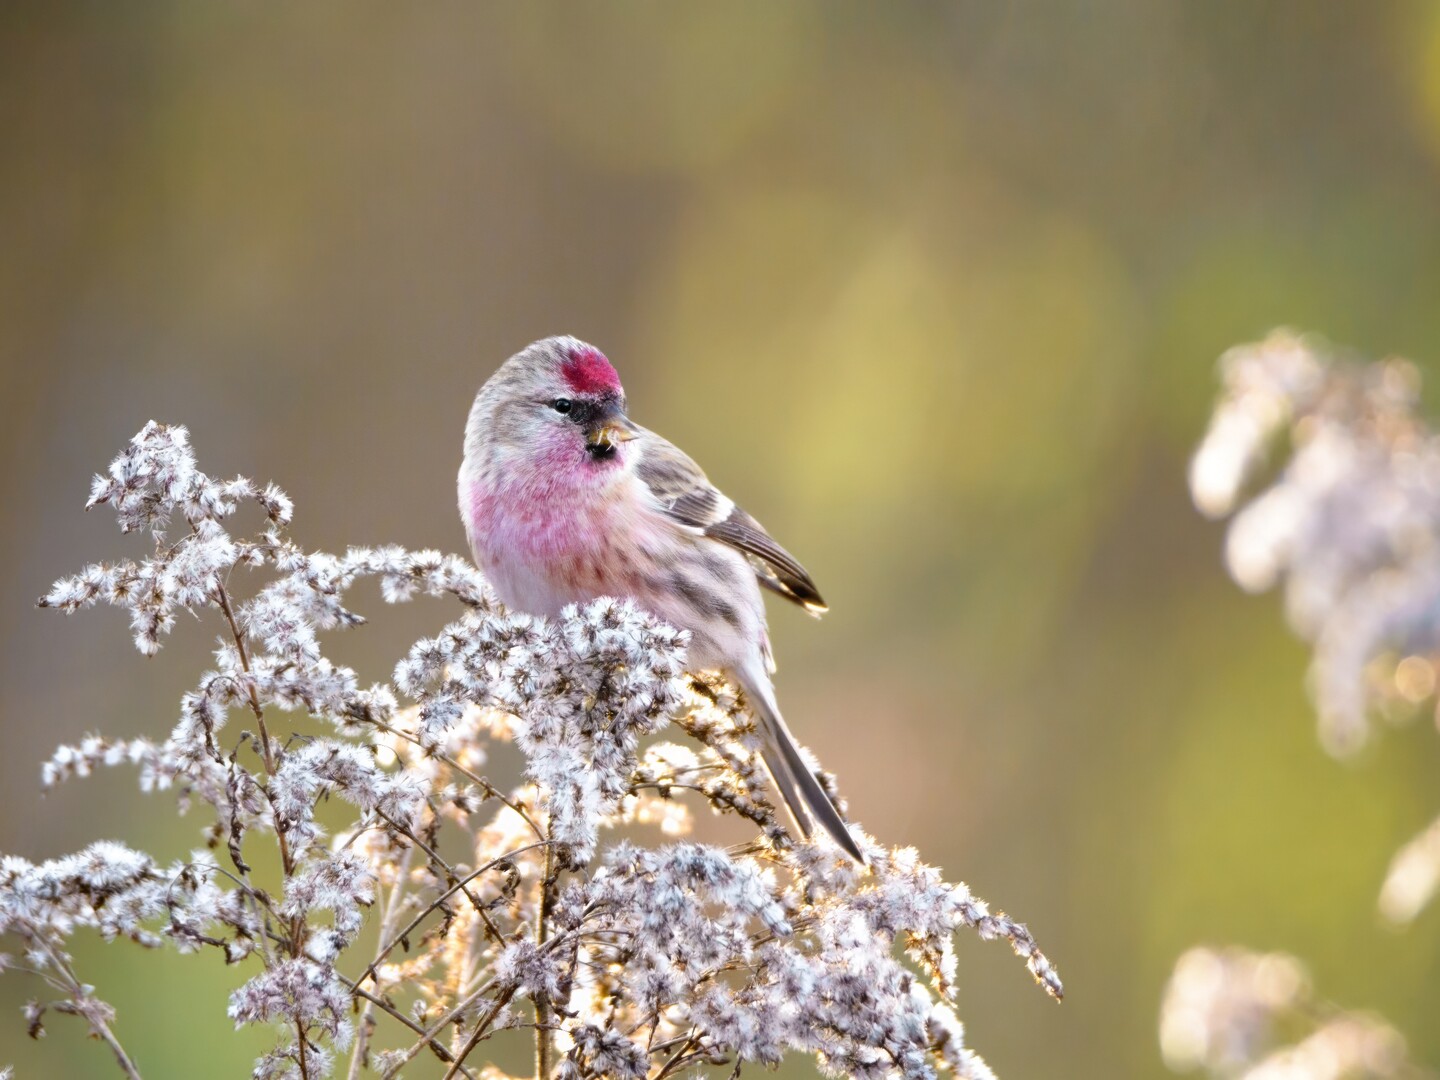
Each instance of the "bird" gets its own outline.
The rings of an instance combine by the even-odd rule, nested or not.
[[[458,506],[475,562],[508,609],[555,619],[567,605],[604,597],[626,598],[661,621],[689,633],[688,669],[717,672],[738,686],[756,722],[764,765],[801,834],[809,839],[818,825],[855,863],[865,865],[866,857],[836,807],[804,760],[778,707],[762,587],[819,616],[827,607],[808,571],[753,518],[713,485],[699,466],[674,444],[629,419],[621,378],[603,352],[573,336],[553,336],[533,343],[508,358],[480,388],[469,411],[458,478]]]

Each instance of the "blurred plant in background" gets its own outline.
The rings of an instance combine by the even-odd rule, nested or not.
[[[1406,360],[1363,363],[1314,338],[1279,330],[1262,342],[1234,348],[1221,357],[1222,393],[1204,439],[1191,462],[1190,487],[1196,506],[1210,517],[1229,517],[1225,560],[1236,582],[1253,593],[1283,584],[1290,626],[1313,648],[1310,676],[1322,746],[1335,757],[1351,757],[1367,743],[1375,718],[1402,721],[1434,701],[1440,652],[1440,440],[1419,415],[1419,372]],[[1404,1040],[1383,1022],[1314,1005],[1304,968],[1290,956],[1196,949],[1181,958],[1170,980],[1161,1017],[1161,1041],[1167,1062],[1174,1068],[1207,1067],[1213,1074],[1258,1077],[1404,1076]],[[1439,819],[1395,855],[1380,894],[1379,909],[1393,923],[1407,924],[1431,901],[1440,882],[1440,825]],[[1286,1017],[1310,1029],[1288,1050],[1271,1052]]]
[[[1309,676],[1319,715],[1321,743],[1336,757],[1352,756],[1369,738],[1373,716],[1402,720],[1434,700],[1440,651],[1440,440],[1418,415],[1419,375],[1413,365],[1400,359],[1368,364],[1340,357],[1322,342],[1280,331],[1258,345],[1235,348],[1222,358],[1223,395],[1190,470],[1192,496],[1208,516],[1231,516],[1225,554],[1231,574],[1244,589],[1258,592],[1284,581],[1286,607],[1292,626],[1315,650]],[[1431,900],[1440,881],[1440,824],[1440,818],[1396,856],[1381,895],[1381,911],[1395,922],[1408,922]],[[1289,447],[1289,458],[1263,491],[1254,492],[1276,447]]]
[[[1246,1080],[1338,1080],[1345,1077],[1397,1078],[1426,1076],[1407,1060],[1405,1040],[1390,1026],[1376,1017],[1343,1010],[1315,998],[1307,970],[1295,957],[1280,953],[1258,954],[1239,949],[1195,948],[1180,957],[1165,993],[1160,1020],[1160,1042],[1166,1063],[1177,1072],[1203,1069],[1216,1078],[1242,1077]]]
[[[143,791],[175,790],[181,810],[207,805],[206,847],[168,866],[113,840],[46,862],[0,859],[0,932],[20,941],[24,956],[0,964],[36,975],[52,993],[25,1008],[31,1036],[39,1036],[48,1010],[80,1016],[131,1078],[142,1074],[115,1031],[115,1012],[76,971],[69,941],[78,929],[188,953],[215,950],[245,971],[228,1004],[236,1025],[271,1025],[280,1038],[253,1070],[259,1080],[329,1076],[346,1053],[350,1078],[367,1069],[391,1078],[423,1055],[445,1077],[500,1076],[479,1045],[510,1031],[534,1042],[535,1076],[661,1078],[699,1067],[778,1063],[787,1050],[806,1051],[831,1075],[989,1078],[991,1069],[966,1046],[954,1006],[956,929],[1007,940],[1040,984],[1058,1000],[1061,981],[1026,929],[919,861],[915,851],[863,840],[870,865],[862,869],[824,842],[794,843],[771,808],[750,722],[727,686],[684,677],[684,637],[626,603],[600,599],[553,622],[505,612],[463,559],[390,548],[307,554],[285,535],[292,504],[276,487],[213,479],[196,468],[185,429],[149,423],[94,484],[89,505],[110,504],[124,530],[151,534],[152,557],[91,566],[54,586],[40,604],[70,612],[102,601],[129,609],[136,647],[153,655],[184,613],[216,620],[215,665],[182,700],[180,720],[164,743],[96,735],[57,751],[43,769],[47,785],[123,764],[138,767]],[[348,588],[374,576],[389,603],[422,593],[461,600],[463,616],[413,648],[388,682],[363,688],[355,671],[323,656],[317,633],[364,622],[342,602]],[[600,830],[651,824],[672,837],[689,829],[684,793],[750,824],[753,837],[729,848],[685,842],[651,849],[624,839],[600,853]],[[477,772],[503,743],[524,754],[526,782],[503,793]],[[259,535],[237,540],[223,524],[247,500],[265,511]],[[237,567],[273,569],[275,578],[244,597],[231,577]],[[321,822],[331,796],[353,809],[337,829]],[[669,721],[689,739],[640,746]],[[226,737],[234,710],[252,717],[256,728]],[[370,910],[373,947],[357,958]],[[301,730],[304,717],[329,724],[323,735]],[[895,958],[897,944],[924,978]]]

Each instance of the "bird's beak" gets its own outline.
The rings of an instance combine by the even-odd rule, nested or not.
[[[637,438],[640,432],[638,427],[620,412],[603,418],[602,422],[590,428],[587,433],[587,447],[592,450],[608,450],[619,444]]]

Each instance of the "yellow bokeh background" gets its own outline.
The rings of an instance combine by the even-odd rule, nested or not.
[[[123,5],[17,3],[0,15],[0,573],[0,850],[40,860],[102,837],[130,840],[168,861],[197,843],[200,817],[176,821],[169,798],[140,795],[123,771],[40,794],[39,766],[55,744],[91,731],[163,737],[214,633],[184,619],[159,659],[142,660],[113,611],[67,620],[31,607],[52,579],[92,560],[138,550],[99,514],[81,514],[89,477],[149,418],[190,425],[203,468],[276,481],[297,501],[295,536],[311,549],[384,542],[462,550],[453,483],[469,397],[503,358],[536,337],[568,331],[595,342],[620,368],[636,419],[677,441],[811,568],[833,611],[822,623],[773,608],[781,703],[797,732],[839,776],[854,814],[884,841],[908,845],[1028,923],[1066,978],[1067,1002],[1050,1004],[1001,945],[960,939],[959,1006],[971,1042],[1003,1078],[1161,1076],[1155,1024],[1164,979],[1181,951],[1205,941],[1296,952],[1332,1000],[1385,1013],[1423,1061],[1440,1062],[1440,911],[1400,934],[1380,925],[1374,903],[1390,852],[1440,811],[1436,733],[1423,721],[1389,730],[1359,761],[1341,766],[1321,752],[1303,682],[1306,652],[1287,632],[1277,598],[1242,596],[1221,569],[1221,531],[1189,507],[1184,466],[1210,412],[1218,353],[1284,323],[1440,371],[1440,20],[1431,4],[1051,4],[661,3],[224,6],[170,1]],[[241,974],[218,963],[80,942],[80,969],[120,1011],[117,1029],[148,1078],[245,1075],[265,1033],[233,1033],[223,1006]],[[25,1076],[105,1076],[107,1052],[62,1016],[42,1043],[26,1040],[18,1007],[36,990],[13,974],[0,979],[0,1059]],[[436,601],[393,610],[362,590],[370,625],[333,645],[370,680],[453,612]]]

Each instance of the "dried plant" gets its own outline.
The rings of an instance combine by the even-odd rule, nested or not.
[[[1440,651],[1440,440],[1419,416],[1419,372],[1401,359],[1368,364],[1341,355],[1319,340],[1280,330],[1262,342],[1232,349],[1221,358],[1222,394],[1190,469],[1190,487],[1197,507],[1211,517],[1230,517],[1225,558],[1236,583],[1253,592],[1284,584],[1287,615],[1295,632],[1314,648],[1310,676],[1323,747],[1337,757],[1352,755],[1368,741],[1375,717],[1403,718],[1434,699]],[[1253,1080],[1332,1080],[1427,1076],[1408,1061],[1403,1037],[1377,1016],[1342,1011],[1315,998],[1303,965],[1291,956],[1196,948],[1179,958],[1159,1018],[1162,1051],[1171,1068]],[[1432,898],[1440,881],[1439,820],[1397,854],[1380,895],[1380,910],[1395,923],[1408,923]],[[1289,452],[1280,468],[1269,467],[1277,449]]]
[[[1352,754],[1368,740],[1374,716],[1401,719],[1434,700],[1440,656],[1440,441],[1418,412],[1420,379],[1414,365],[1400,359],[1366,364],[1341,356],[1318,340],[1278,331],[1263,342],[1230,350],[1221,360],[1223,391],[1207,433],[1191,464],[1191,487],[1196,506],[1212,517],[1233,515],[1226,537],[1226,562],[1239,585],[1254,592],[1284,582],[1286,607],[1293,627],[1314,649],[1310,676],[1324,747],[1337,757]],[[1440,887],[1440,823],[1439,818],[1396,856],[1381,893],[1380,909],[1392,922],[1409,923]],[[1276,443],[1289,443],[1290,458],[1257,494]]]
[[[94,565],[57,583],[39,603],[71,613],[102,601],[129,609],[136,647],[154,654],[183,611],[211,618],[218,631],[214,665],[181,700],[179,720],[164,743],[97,735],[58,750],[43,769],[49,786],[109,766],[135,766],[142,790],[175,792],[180,810],[203,808],[204,847],[168,864],[113,841],[37,865],[11,856],[0,861],[0,932],[20,941],[23,953],[2,966],[33,973],[50,992],[26,1011],[34,1035],[48,1010],[79,1015],[132,1078],[141,1071],[115,1034],[115,1014],[75,972],[67,942],[78,929],[189,953],[215,950],[241,970],[228,1010],[235,1023],[273,1025],[279,1041],[255,1066],[255,1078],[395,1075],[424,1065],[442,1077],[496,1077],[485,1042],[521,1038],[534,1048],[536,1076],[661,1078],[702,1067],[776,1063],[788,1050],[809,1053],[831,1075],[991,1077],[983,1060],[966,1047],[954,1004],[956,929],[1006,940],[1049,994],[1061,996],[1060,978],[1024,928],[903,850],[863,840],[871,866],[863,870],[825,843],[793,841],[771,807],[750,721],[731,688],[684,672],[685,637],[624,602],[600,599],[553,622],[506,613],[468,562],[433,552],[354,548],[342,556],[305,552],[286,536],[292,505],[277,488],[214,479],[197,470],[184,428],[149,424],[94,484],[89,505],[109,504],[125,532],[148,531],[155,546],[148,558]],[[364,621],[346,606],[347,589],[372,576],[390,603],[422,593],[459,600],[460,618],[411,649],[388,682],[363,687],[357,673],[324,657],[319,635]],[[678,840],[648,848],[629,838],[602,845],[602,830],[654,828],[672,839],[687,832],[693,808],[705,806],[748,823],[753,839],[729,849]],[[507,742],[524,754],[525,782],[503,791],[482,774],[492,748]],[[256,503],[267,519],[257,535],[239,540],[224,525],[242,503]],[[326,828],[317,810],[327,800],[350,808],[346,825]],[[242,598],[231,572],[241,566],[265,576]]]
[[[1311,675],[1324,747],[1337,757],[1353,753],[1367,741],[1371,716],[1400,700],[1418,704],[1434,696],[1436,655],[1440,652],[1440,442],[1418,414],[1419,373],[1402,359],[1366,365],[1337,356],[1321,342],[1281,332],[1259,344],[1230,350],[1222,359],[1223,392],[1208,431],[1192,462],[1191,485],[1196,505],[1210,517],[1234,516],[1227,533],[1226,558],[1233,577],[1245,590],[1262,591],[1284,581],[1286,609],[1293,627],[1316,650]],[[1289,443],[1290,458],[1262,492],[1254,493],[1277,442]]]
[[[1160,1039],[1165,1062],[1175,1071],[1205,1070],[1212,1077],[1251,1080],[1341,1080],[1348,1077],[1405,1079],[1427,1076],[1407,1060],[1405,1040],[1390,1025],[1371,1015],[1343,1010],[1315,998],[1307,971],[1296,958],[1282,953],[1258,954],[1239,949],[1194,948],[1180,958],[1166,988],[1160,1021]]]

